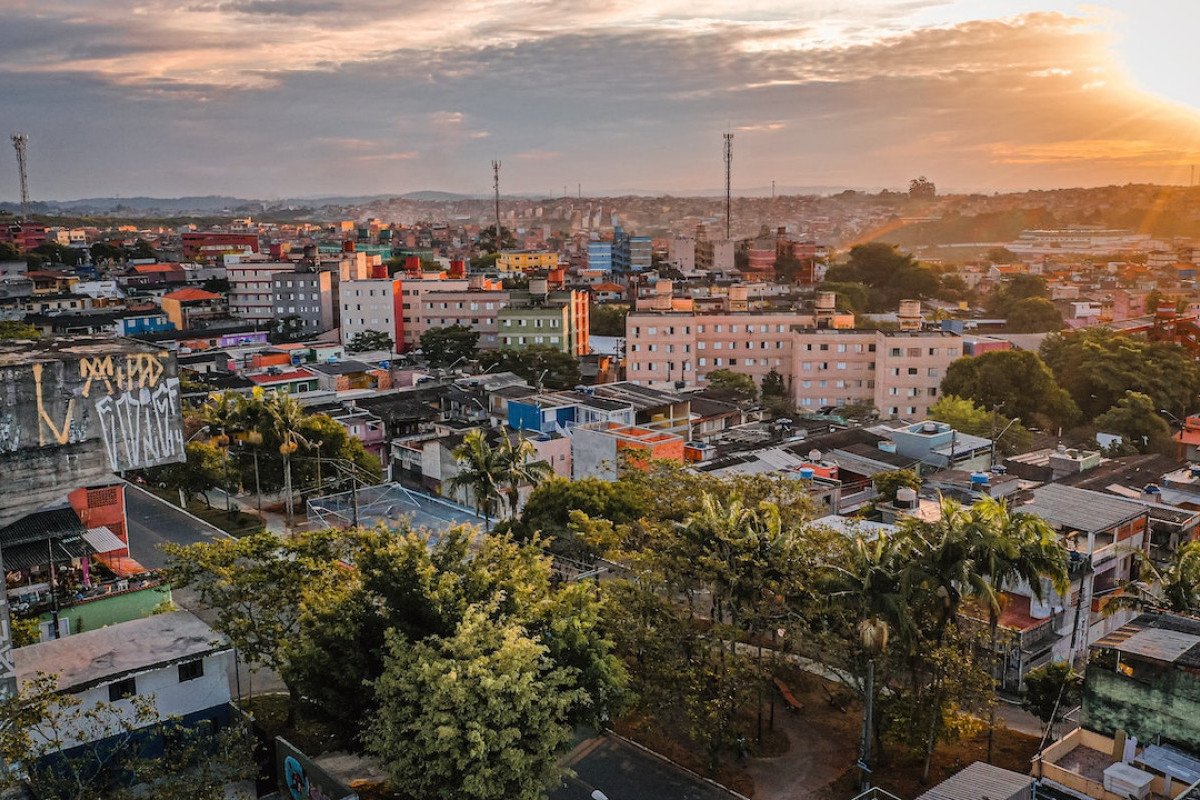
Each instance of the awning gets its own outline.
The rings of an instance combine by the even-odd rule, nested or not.
[[[118,537],[107,526],[100,526],[95,528],[89,528],[84,534],[84,540],[94,548],[96,552],[102,554],[127,548],[127,544]]]

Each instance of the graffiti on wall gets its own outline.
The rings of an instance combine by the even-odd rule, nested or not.
[[[111,470],[115,472],[183,460],[184,452],[179,378],[167,375],[166,354],[126,353],[85,357],[74,361],[31,364],[36,414],[37,446],[67,445],[95,438],[102,440]],[[13,452],[22,446],[23,431],[19,416],[11,413],[0,414],[0,452]]]

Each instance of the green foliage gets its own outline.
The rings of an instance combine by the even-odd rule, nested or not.
[[[40,642],[39,620],[35,617],[20,618],[13,615],[11,619],[11,628],[12,644],[15,649]]]
[[[861,283],[869,287],[867,311],[882,312],[895,310],[902,299],[924,299],[934,296],[939,286],[939,279],[932,271],[921,265],[909,254],[900,253],[894,245],[876,242],[851,247],[849,260],[844,264],[830,267],[826,275],[828,280],[835,283]]]
[[[757,390],[753,378],[749,375],[722,368],[713,370],[707,373],[706,378],[707,382],[710,387],[727,390],[735,394],[741,399],[752,401],[757,398]]]
[[[0,791],[25,785],[34,797],[64,800],[92,800],[98,797],[125,800],[150,796],[172,800],[219,800],[225,797],[225,784],[255,776],[250,733],[239,723],[216,733],[203,724],[188,729],[176,719],[160,719],[153,695],[141,695],[120,703],[103,702],[87,703],[76,695],[58,692],[58,677],[40,673],[14,696],[0,700],[0,757],[6,765],[21,765],[21,769],[7,769],[0,773]],[[73,747],[79,739],[90,742],[104,739],[104,747]]]
[[[785,381],[780,373],[773,367],[767,374],[763,376],[761,383],[761,393],[764,400],[768,398],[781,398],[786,397],[787,393]]]
[[[1179,546],[1166,563],[1160,563],[1139,550],[1133,553],[1139,579],[1127,581],[1122,584],[1120,594],[1110,597],[1104,606],[1104,614],[1111,615],[1122,608],[1143,611],[1160,609],[1174,613],[1195,616],[1200,613],[1200,542],[1188,541]]]
[[[90,253],[92,261],[97,264],[123,262],[127,257],[126,251],[123,247],[107,242],[95,242],[90,248]]]
[[[869,289],[864,283],[850,282],[839,282],[827,280],[821,286],[821,290],[833,292],[837,295],[836,301],[838,310],[859,314],[867,312],[869,299]]]
[[[582,379],[577,358],[554,347],[545,345],[533,345],[521,350],[505,349],[481,352],[480,363],[484,368],[491,368],[495,371],[510,371],[534,384],[540,382],[543,387],[550,389],[568,389],[580,384]]]
[[[14,244],[7,242],[0,242],[0,262],[17,262],[22,260],[22,253]]]
[[[269,334],[272,342],[294,342],[303,340],[309,336],[305,329],[304,320],[300,315],[290,314],[272,320]]]
[[[472,798],[478,800],[539,800],[561,774],[556,761],[571,740],[571,708],[585,699],[572,669],[554,664],[547,647],[516,622],[494,622],[487,610],[469,608],[452,635],[412,643],[396,632],[390,632],[384,672],[374,686],[381,706],[366,735],[367,750],[380,759],[397,789],[410,795],[425,798]]]
[[[510,519],[516,516],[520,488],[527,486],[534,487],[554,474],[549,462],[537,459],[537,451],[529,440],[519,436],[515,442],[506,435],[499,436],[494,445],[489,442],[485,433],[480,430],[472,430],[466,434],[462,443],[454,449],[453,455],[459,465],[459,472],[447,482],[451,493],[469,489],[477,510],[485,517],[485,528],[489,528],[496,504],[507,499]]]
[[[1046,724],[1051,726],[1064,718],[1065,714],[1079,706],[1082,700],[1083,684],[1083,675],[1074,669],[1069,662],[1059,661],[1030,670],[1026,675],[1021,700],[1022,707]]]
[[[591,306],[589,321],[591,335],[600,336],[612,336],[623,337],[626,333],[625,321],[629,311],[629,306],[614,304],[600,304]]]
[[[514,249],[516,245],[516,240],[511,230],[506,227],[501,227],[499,242],[496,236],[496,225],[494,224],[481,230],[477,244],[479,248],[489,254],[495,254],[502,250]]]
[[[82,253],[77,249],[54,242],[45,242],[29,251],[46,258],[49,263],[74,267],[78,265],[83,259]]]
[[[193,441],[185,444],[186,462],[171,464],[141,470],[141,475],[149,484],[175,491],[183,491],[185,499],[189,501],[198,494],[204,495],[208,490],[225,486],[225,478],[227,469],[226,454],[219,448],[203,441]]]
[[[1019,260],[1016,254],[1007,248],[1003,247],[993,247],[988,250],[984,259],[993,264],[1003,264],[1005,265],[1014,263]]]
[[[230,285],[227,278],[218,278],[214,277],[206,279],[202,286],[205,291],[220,294],[228,294],[230,290]]]
[[[1121,335],[1107,328],[1092,327],[1074,333],[1051,335],[1043,341],[1039,353],[1063,387],[1082,411],[1084,419],[1093,419],[1119,403],[1127,391],[1139,392],[1151,398],[1154,409],[1167,409],[1181,418],[1194,409],[1200,391],[1200,368],[1177,344],[1151,342],[1142,337]],[[1033,396],[1035,390],[1029,386],[1026,390]]]
[[[1079,417],[1079,409],[1072,397],[1060,384],[1045,362],[1037,354],[1030,351],[1007,350],[987,352],[978,356],[961,358],[951,363],[941,384],[941,393],[969,399],[985,408],[998,408],[1011,418],[1020,418],[1024,424],[1045,417],[1057,425],[1069,425]]]
[[[934,183],[923,176],[910,180],[908,194],[911,199],[929,201],[935,199],[936,195],[936,187]]]
[[[1158,449],[1170,438],[1171,430],[1166,420],[1161,416],[1154,400],[1143,393],[1128,390],[1124,397],[1113,407],[1096,418],[1094,423],[1098,431],[1103,432],[1120,434],[1125,443],[1129,444],[1139,452],[1143,453]]]
[[[479,333],[466,326],[456,324],[452,326],[430,328],[420,336],[420,346],[423,354],[431,367],[436,368],[448,367],[452,365],[476,357]]]
[[[644,514],[644,507],[637,498],[622,490],[620,482],[612,482],[594,478],[571,480],[556,478],[542,483],[534,489],[522,511],[520,518],[512,528],[518,539],[528,540],[537,535],[547,542],[552,551],[585,562],[593,560],[598,553],[577,535],[578,529],[572,526],[573,514],[581,512],[589,518],[606,521],[612,525],[626,525],[632,523]]]
[[[1011,305],[1006,316],[1007,330],[1014,333],[1026,333],[1056,331],[1063,327],[1062,314],[1050,300],[1044,298],[1036,297],[1018,300]]]
[[[922,483],[918,474],[910,469],[900,469],[876,474],[873,479],[873,484],[882,502],[895,503],[897,492],[902,488],[909,488],[915,491],[920,489]]]
[[[364,330],[354,335],[346,345],[346,350],[350,352],[357,352],[378,351],[393,352],[395,345],[393,338],[386,332],[374,330]]]
[[[1027,429],[1003,415],[995,412],[990,413],[971,400],[944,393],[928,411],[929,418],[947,423],[959,432],[997,440],[997,451],[1007,454],[1023,452],[1032,444],[1032,435]]]
[[[34,325],[12,320],[0,320],[0,340],[15,339],[37,339],[41,338],[41,331]]]
[[[1013,306],[1020,301],[1035,298],[1049,299],[1049,292],[1046,280],[1042,276],[1020,273],[998,284],[987,297],[986,305],[989,313],[998,316],[1007,316],[1011,311]]]

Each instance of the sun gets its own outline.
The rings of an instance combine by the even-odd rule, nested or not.
[[[1114,49],[1120,62],[1137,88],[1183,105],[1200,113],[1200,84],[1192,67],[1194,56],[1193,31],[1200,22],[1200,4],[1192,0],[1155,0],[1151,2],[1113,4],[1118,13],[1113,23]]]

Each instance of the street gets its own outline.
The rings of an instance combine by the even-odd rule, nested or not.
[[[159,546],[166,543],[191,544],[229,537],[225,532],[184,512],[176,506],[163,500],[131,483],[126,483],[126,508],[130,555],[148,569],[157,570],[166,566],[167,558]]]

